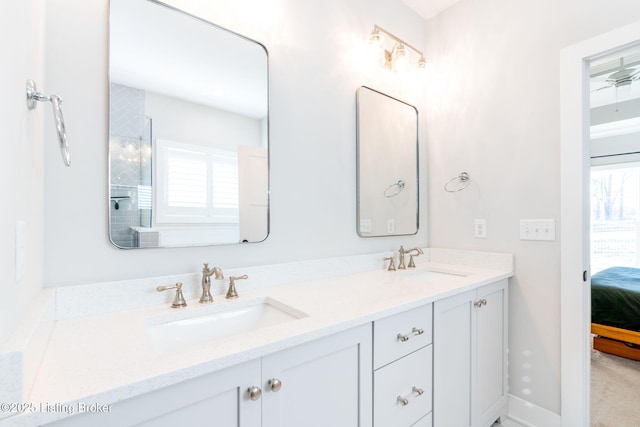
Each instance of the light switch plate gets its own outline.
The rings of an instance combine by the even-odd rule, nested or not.
[[[522,219],[520,222],[520,240],[532,240],[555,241],[555,219]]]
[[[390,234],[394,234],[395,232],[395,219],[387,219],[387,233]]]
[[[15,280],[17,284],[22,280],[24,274],[26,261],[25,250],[25,235],[26,223],[23,221],[17,221],[15,227]]]

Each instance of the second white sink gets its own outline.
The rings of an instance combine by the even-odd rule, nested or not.
[[[230,337],[263,328],[299,319],[307,316],[306,314],[271,298],[261,298],[248,301],[238,301],[227,306],[213,307],[205,312],[197,309],[190,313],[187,309],[180,313],[148,319],[147,324],[147,329],[155,345],[161,350],[168,351],[191,345],[207,343],[218,339]]]

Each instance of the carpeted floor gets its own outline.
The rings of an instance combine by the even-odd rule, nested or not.
[[[640,427],[640,362],[623,358],[592,350],[591,361],[591,427]]]

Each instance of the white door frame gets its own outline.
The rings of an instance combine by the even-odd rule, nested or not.
[[[589,97],[588,74],[589,61],[636,44],[640,41],[640,21],[563,49],[561,53],[561,265],[561,411],[562,425],[568,427],[590,425],[590,308],[589,245]],[[583,271],[587,272],[586,282],[582,279]]]

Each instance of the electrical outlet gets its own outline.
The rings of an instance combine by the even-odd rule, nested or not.
[[[486,219],[475,219],[474,222],[474,237],[477,238],[486,238],[487,236],[487,226]]]
[[[361,233],[368,233],[372,232],[372,223],[371,219],[360,219],[360,222],[359,227]]]
[[[534,240],[555,241],[555,220],[551,219],[530,219],[526,220],[520,220],[520,240]]]

